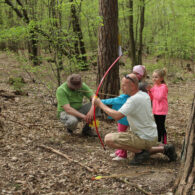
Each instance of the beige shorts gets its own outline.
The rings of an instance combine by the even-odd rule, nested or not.
[[[135,134],[131,131],[127,131],[129,132],[112,133],[112,140],[113,142],[118,144],[121,145],[127,146],[137,149],[142,149],[149,150],[151,147],[159,145],[158,144],[157,137],[155,140],[151,141],[143,139],[142,139]]]

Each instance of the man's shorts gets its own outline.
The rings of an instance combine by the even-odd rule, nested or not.
[[[113,133],[112,134],[112,140],[113,142],[118,144],[121,145],[127,146],[137,149],[142,149],[149,150],[151,147],[159,145],[158,144],[157,138],[154,140],[153,141],[142,139],[135,134],[131,131],[127,131],[129,132]]]

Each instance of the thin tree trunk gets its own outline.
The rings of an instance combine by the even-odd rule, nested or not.
[[[181,165],[179,175],[177,180],[176,181],[173,189],[176,195],[193,195],[195,192],[193,188],[193,186],[195,182],[195,93],[194,96],[191,113],[190,118],[187,129],[186,128],[186,133],[184,142],[183,147],[181,158]]]
[[[28,49],[29,53],[29,59],[33,61],[33,65],[37,65],[39,64],[38,55],[38,42],[36,33],[34,27],[32,30],[31,28],[30,35],[30,41]],[[5,3],[9,5],[16,13],[18,17],[22,18],[26,24],[29,24],[30,21],[26,10],[20,0],[18,0],[16,1],[19,6],[20,6],[21,10],[14,6],[10,0],[5,0]]]
[[[92,51],[93,49],[93,42],[91,30],[90,31],[90,26],[89,17],[87,16],[86,18],[87,22],[87,26],[88,34],[90,42],[90,47]]]
[[[103,20],[103,25],[99,27],[99,32],[98,30],[99,35],[98,44],[98,68],[97,83],[100,83],[100,81],[107,70],[110,66],[116,59],[119,56],[118,51],[118,46],[119,48],[118,41],[118,0],[99,0],[99,13]],[[115,65],[110,71],[104,81],[101,89],[99,90],[106,95],[101,96],[104,98],[108,98],[109,96],[105,94],[113,94],[118,95],[120,86],[119,75],[119,66],[117,62]]]
[[[54,61],[56,68],[56,76],[58,84],[59,87],[61,84],[61,75],[60,73],[63,68],[62,56],[62,52],[60,48],[61,48],[62,41],[60,37],[61,35],[61,12],[59,8],[61,4],[61,2],[55,0],[51,0],[49,6],[49,11],[50,9],[49,15],[51,19],[52,23],[51,27],[51,31],[53,34],[53,38],[54,36],[57,41],[56,50],[55,48],[53,52],[52,50],[52,54],[54,51]]]
[[[131,51],[130,51],[132,63],[132,69],[133,67],[133,66],[137,64],[136,61],[136,49],[134,37],[133,18],[133,0],[129,0],[130,15],[129,18],[129,25],[130,41],[130,45]]]
[[[82,31],[79,23],[79,17],[78,19],[76,8],[74,3],[72,3],[71,8],[71,13],[73,29],[74,33],[77,35],[78,39],[79,40],[75,40],[75,51],[78,59],[80,59],[84,62],[85,66],[82,67],[82,69],[87,70],[88,68],[86,64],[87,61],[86,54],[85,44],[84,44]],[[70,0],[70,2],[73,2],[73,0]],[[81,58],[80,56],[81,54]]]
[[[38,58],[38,41],[37,36],[35,30],[36,29],[32,29],[30,32],[30,40],[28,50],[29,54],[29,58],[33,63],[34,66],[36,66],[40,64],[40,62]]]
[[[139,36],[139,41],[138,56],[137,54],[138,59],[138,61],[137,59],[138,64],[142,64],[142,51],[143,47],[142,42],[143,33],[144,25],[144,18],[145,8],[145,4],[144,0],[141,0],[140,11],[140,21]]]

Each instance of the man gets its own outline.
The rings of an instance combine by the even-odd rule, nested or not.
[[[123,90],[126,94],[130,96],[127,100],[125,104],[117,111],[110,108],[105,105],[101,102],[99,98],[93,97],[93,104],[99,107],[110,116],[116,120],[118,120],[126,116],[131,128],[131,131],[120,133],[110,133],[105,136],[105,144],[112,148],[123,149],[135,153],[134,159],[129,163],[133,165],[141,164],[149,158],[150,154],[159,153],[163,153],[169,157],[170,161],[175,161],[177,157],[174,146],[170,144],[169,145],[159,146],[159,143],[157,141],[157,128],[153,118],[150,98],[148,94],[144,92],[138,90],[138,80],[135,74],[130,74],[125,76],[122,80],[121,86]]]
[[[97,136],[93,130],[88,125],[92,122],[93,118],[94,107],[89,103],[83,105],[83,98],[86,97],[91,100],[93,100],[92,99],[94,95],[93,91],[83,82],[82,83],[81,76],[78,74],[71,74],[67,79],[67,81],[60,86],[58,88],[56,94],[58,105],[57,109],[58,111],[58,116],[67,129],[68,133],[73,133],[74,130],[76,130],[78,122],[82,120],[86,123],[84,127],[83,126],[82,135],[85,136],[93,136],[91,137]]]

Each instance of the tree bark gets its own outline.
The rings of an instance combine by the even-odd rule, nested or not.
[[[112,63],[116,60],[119,55],[118,50],[119,47],[118,42],[118,0],[99,0],[99,13],[103,20],[103,25],[99,27],[98,44],[98,70],[97,81],[99,84],[103,76]],[[119,93],[120,86],[119,73],[119,66],[117,62],[112,69],[110,71],[104,81],[100,90],[103,95],[100,97],[104,98],[108,98],[110,96],[106,94],[111,94],[118,95]]]
[[[195,93],[194,96],[191,112],[191,113],[187,129],[186,128],[186,133],[184,141],[183,148],[181,156],[181,165],[179,174],[178,178],[175,182],[174,188],[173,188],[175,195],[193,195],[195,192],[193,188],[193,186],[195,182]]]
[[[137,64],[136,59],[136,49],[134,35],[133,19],[133,0],[129,0],[130,15],[129,18],[129,25],[130,41],[130,46],[131,52],[130,50],[132,65],[132,69],[133,67],[133,66]]]

